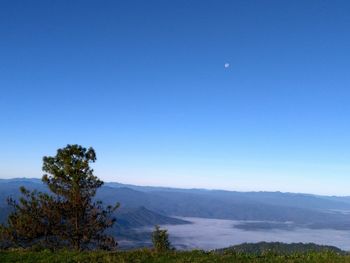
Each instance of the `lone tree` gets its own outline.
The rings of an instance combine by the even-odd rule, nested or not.
[[[14,210],[9,216],[7,225],[2,227],[1,235],[8,241],[20,246],[30,246],[38,244],[48,248],[65,247],[71,247],[78,250],[95,248],[98,247],[104,249],[114,249],[117,245],[114,238],[105,234],[106,229],[113,226],[115,219],[112,215],[119,205],[109,206],[105,209],[100,201],[94,201],[93,199],[98,188],[102,186],[103,182],[93,175],[93,170],[89,165],[97,160],[95,152],[92,148],[87,149],[77,145],[67,145],[65,148],[57,150],[57,154],[52,157],[43,157],[43,171],[46,172],[42,179],[51,193],[48,194],[35,191],[31,192],[21,187],[22,197],[18,202],[11,199],[7,200]]]
[[[153,246],[156,252],[165,252],[171,249],[171,244],[169,240],[169,236],[168,235],[167,230],[161,230],[159,225],[157,225],[156,224],[155,229],[152,234],[152,240]]]

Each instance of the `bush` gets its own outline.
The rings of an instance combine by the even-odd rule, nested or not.
[[[171,248],[171,244],[169,240],[169,236],[168,235],[167,230],[161,230],[159,226],[157,225],[156,224],[155,229],[152,234],[152,240],[153,246],[156,252],[165,252],[170,250]]]

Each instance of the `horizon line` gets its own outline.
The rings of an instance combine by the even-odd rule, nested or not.
[[[185,187],[176,187],[157,185],[144,185],[140,184],[124,183],[116,181],[104,181],[102,180],[104,184],[109,183],[115,183],[127,186],[127,185],[137,187],[161,188],[165,189],[184,190],[190,190],[211,191],[220,191],[229,192],[250,193],[278,193],[285,194],[306,195],[313,196],[334,197],[339,197],[343,198],[350,197],[350,195],[341,195],[319,194],[312,193],[298,192],[289,192],[287,191],[285,192],[277,190],[273,191],[261,190],[255,190],[244,191],[232,190],[213,188],[207,188]],[[31,177],[16,177],[12,178],[0,178],[0,182],[2,180],[37,180],[41,181],[41,178]]]

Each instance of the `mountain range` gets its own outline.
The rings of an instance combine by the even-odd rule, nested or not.
[[[197,189],[186,189],[129,185],[111,182],[105,184],[98,190],[96,199],[101,200],[106,204],[114,204],[118,202],[122,205],[116,214],[118,224],[111,231],[124,240],[126,244],[131,244],[129,241],[140,242],[139,245],[148,244],[150,239],[150,227],[156,224],[162,225],[173,224],[183,224],[190,223],[180,217],[194,217],[237,220],[243,220],[237,227],[248,230],[293,228],[294,227],[305,227],[315,229],[327,229],[350,230],[350,197],[326,196],[307,194],[272,192],[245,192]],[[46,187],[39,179],[18,178],[14,179],[0,179],[0,221],[5,223],[9,210],[5,199],[9,196],[16,198],[20,197],[19,187],[23,186],[29,189],[35,189],[39,191],[47,191]],[[134,242],[129,246],[135,246]]]

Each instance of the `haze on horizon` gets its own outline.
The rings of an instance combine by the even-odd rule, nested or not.
[[[102,1],[15,1],[0,2],[0,144],[0,178],[41,177],[42,156],[55,154],[55,150],[68,144],[80,144],[86,147],[92,146],[97,151],[96,175],[104,180],[143,185],[236,190],[243,191],[280,191],[338,195],[349,195],[350,153],[350,49],[350,3],[346,1],[271,1],[206,1]]]

